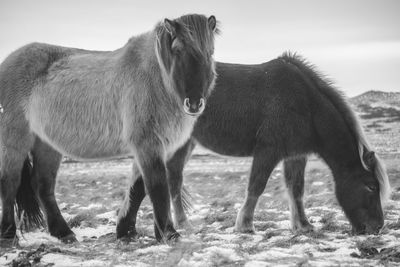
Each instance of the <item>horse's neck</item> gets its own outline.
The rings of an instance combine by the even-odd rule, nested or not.
[[[146,95],[149,101],[156,105],[167,107],[169,111],[175,113],[178,104],[178,98],[171,88],[167,88],[168,85],[166,85],[161,73],[161,69],[156,55],[155,48],[156,36],[152,31],[139,36],[131,38],[128,42],[122,49],[122,56],[120,60],[121,66],[123,67],[125,75],[132,77],[132,87],[138,86],[137,81],[143,88],[138,89],[146,91],[145,95]]]
[[[345,176],[347,177],[350,172],[355,168],[353,167],[360,165],[360,158],[358,152],[357,147],[354,143],[350,142],[345,143],[341,143],[342,140],[337,140],[337,144],[336,148],[327,148],[321,155],[330,168],[335,179],[335,180],[344,178]]]
[[[121,48],[122,54],[121,61],[125,64],[134,68],[149,68],[156,64],[157,64],[157,59],[155,53],[155,45],[156,37],[153,32],[149,32],[133,37],[129,39],[129,40],[123,48]]]

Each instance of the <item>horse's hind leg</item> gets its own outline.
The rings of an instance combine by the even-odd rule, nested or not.
[[[0,187],[0,191],[2,203],[1,237],[2,238],[14,238],[16,235],[16,227],[14,215],[14,207],[17,195],[21,182],[21,176],[24,163],[32,144],[32,139],[27,128],[19,128],[15,131],[2,131],[2,142],[1,165]]]
[[[239,232],[254,232],[253,219],[254,215],[254,211],[260,195],[262,194],[264,190],[269,177],[275,166],[276,166],[280,159],[278,151],[275,151],[267,146],[258,145],[255,150],[248,186],[246,197],[245,201],[240,210],[237,216],[235,227],[235,230]]]
[[[297,157],[297,158],[284,159],[284,173],[287,190],[289,198],[289,206],[291,214],[291,219],[292,227],[293,231],[298,232],[306,232],[310,231],[314,228],[308,221],[305,215],[303,204],[304,184],[304,175],[307,158],[305,157]]]
[[[48,227],[50,234],[60,239],[64,242],[71,242],[76,241],[74,233],[71,230],[62,216],[57,204],[54,191],[55,190],[56,178],[57,172],[61,163],[62,155],[38,138],[36,138],[32,151],[33,162],[32,185],[37,196],[40,201],[41,206],[46,215]]]

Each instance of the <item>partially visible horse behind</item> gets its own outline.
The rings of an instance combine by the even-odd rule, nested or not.
[[[306,218],[303,205],[304,173],[308,155],[314,153],[320,155],[332,171],[336,187],[336,196],[352,226],[355,233],[377,233],[383,224],[382,202],[389,196],[390,188],[386,172],[379,158],[372,150],[366,139],[356,116],[342,95],[308,63],[298,56],[291,54],[285,54],[274,60],[258,65],[248,65],[217,63],[218,79],[214,90],[208,101],[207,107],[196,123],[191,140],[176,153],[167,164],[168,169],[170,193],[175,212],[175,220],[178,225],[186,224],[187,219],[183,209],[181,192],[183,167],[196,143],[217,153],[230,156],[254,156],[252,164],[246,199],[237,217],[235,227],[238,232],[254,232],[253,221],[254,211],[259,197],[263,192],[271,172],[280,161],[284,159],[284,172],[286,185],[288,192],[292,226],[293,231],[308,231],[314,228]],[[137,208],[145,195],[133,192],[144,192],[141,178],[137,176],[136,183],[132,186],[130,202],[126,204],[132,212],[127,215],[136,217]],[[123,222],[127,218],[119,218]]]
[[[63,155],[83,160],[102,159],[128,155],[134,156],[134,174],[140,173],[144,178],[144,184],[153,204],[156,239],[172,240],[179,236],[172,225],[165,161],[189,139],[195,121],[205,108],[205,100],[214,85],[215,69],[213,57],[216,20],[214,16],[208,17],[194,14],[158,23],[153,30],[130,39],[124,47],[110,52],[89,51],[37,43],[30,44],[12,53],[0,66],[0,101],[5,111],[0,116],[0,141],[2,149],[0,156],[1,168],[0,185],[2,205],[1,235],[3,239],[15,238],[14,203],[20,216],[24,212],[27,223],[42,224],[42,218],[39,206],[44,210],[50,234],[65,241],[75,241],[74,235],[61,215],[54,194],[56,175]],[[33,158],[31,164],[28,154]]]

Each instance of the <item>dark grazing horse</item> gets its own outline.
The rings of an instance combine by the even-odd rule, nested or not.
[[[45,213],[50,234],[65,241],[75,241],[74,235],[61,215],[54,194],[56,175],[63,155],[84,160],[111,158],[127,155],[134,156],[134,170],[140,169],[147,190],[153,203],[156,239],[170,240],[178,237],[171,220],[166,168],[165,163],[171,155],[189,139],[195,121],[205,108],[205,99],[214,85],[215,75],[215,65],[213,57],[216,21],[214,16],[208,17],[194,14],[158,23],[153,30],[130,39],[124,47],[110,52],[90,51],[36,43],[21,48],[10,55],[0,66],[0,101],[4,109],[0,116],[0,141],[2,149],[0,156],[1,169],[0,184],[2,206],[1,239],[13,239],[17,233],[14,218],[14,205],[16,201],[19,216],[24,212],[27,223],[40,224],[42,220],[40,207]],[[32,155],[32,165],[27,154]]]
[[[167,164],[169,176],[170,193],[175,212],[175,222],[180,226],[187,221],[182,204],[181,188],[183,167],[196,143],[217,153],[232,156],[254,156],[245,201],[237,217],[235,228],[240,232],[254,232],[253,215],[259,197],[263,192],[271,172],[280,161],[284,159],[284,174],[289,197],[292,227],[296,231],[308,231],[313,228],[305,216],[302,199],[304,190],[304,173],[308,154],[315,153],[320,155],[332,171],[336,186],[336,196],[352,226],[355,233],[375,233],[383,226],[382,202],[389,196],[390,187],[384,167],[377,155],[373,152],[364,135],[356,116],[340,92],[308,63],[298,56],[287,53],[272,61],[258,65],[246,65],[217,63],[217,79],[216,86],[208,101],[207,107],[196,123],[191,140],[179,150]],[[138,176],[132,187],[126,202],[128,212],[118,220],[117,231],[119,237],[133,235],[137,208],[145,195],[142,179]]]

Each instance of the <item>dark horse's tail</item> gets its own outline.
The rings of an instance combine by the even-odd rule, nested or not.
[[[40,209],[38,201],[31,184],[31,180],[33,167],[29,157],[27,157],[24,162],[21,174],[21,182],[17,192],[16,201],[16,208],[19,221],[23,223],[25,229],[31,229],[29,228],[44,226],[43,214]]]

